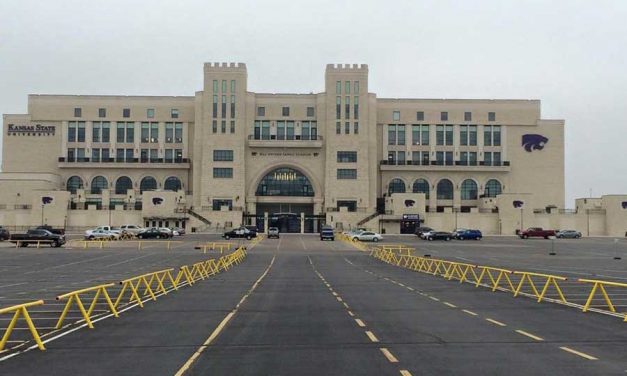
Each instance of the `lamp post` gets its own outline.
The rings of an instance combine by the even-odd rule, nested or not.
[[[521,234],[523,230],[524,230],[523,221],[523,208],[521,205],[520,212],[520,222],[521,226],[520,230]]]
[[[44,214],[45,204],[42,203],[41,207],[42,209],[41,220],[41,224],[43,227],[44,223]]]

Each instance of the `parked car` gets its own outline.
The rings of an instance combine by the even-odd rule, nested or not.
[[[352,237],[353,242],[354,241],[368,241],[377,242],[383,240],[383,239],[382,235],[371,231],[364,231]]]
[[[158,239],[165,238],[169,238],[173,237],[171,231],[166,232],[162,231],[162,229],[154,227],[150,228],[148,228],[138,234],[137,237],[140,239],[147,239],[154,238]]]
[[[463,228],[458,228],[456,229],[452,232],[453,237],[456,239],[457,239],[457,234],[465,231],[469,229]]]
[[[279,229],[276,227],[270,227],[268,230],[268,238],[280,238]]]
[[[454,235],[455,238],[459,240],[478,240],[482,239],[482,234],[480,230],[467,229],[462,231],[457,231]]]
[[[559,238],[573,238],[578,239],[576,238],[581,238],[582,235],[581,232],[579,232],[575,230],[561,230],[556,233],[556,237]]]
[[[244,227],[240,227],[224,233],[222,237],[228,240],[228,239],[233,238],[245,238],[249,240],[258,236],[256,231],[250,231],[248,228]]]
[[[162,227],[164,228],[158,228],[162,233],[166,235],[165,237],[170,238],[177,235],[174,231],[169,228],[168,228]]]
[[[541,237],[545,239],[547,239],[552,236],[556,236],[556,234],[554,230],[543,230],[542,228],[536,227],[532,227],[519,233],[519,237],[523,239],[526,239],[532,237]]]
[[[247,229],[252,232],[258,233],[259,232],[257,226],[251,225],[245,225],[247,226],[243,226]]]
[[[418,227],[417,229],[416,227],[415,233],[419,238],[424,239],[424,234],[427,232],[433,231],[433,229],[429,227]]]
[[[452,234],[448,232],[436,231],[432,231],[424,235],[426,239],[426,240],[430,241],[437,240],[442,240],[449,241],[453,236]]]
[[[38,226],[34,229],[46,230],[54,234],[59,235],[65,235],[65,229],[59,228],[54,228],[48,225],[41,225],[43,226]]]
[[[320,234],[320,240],[322,241],[328,239],[334,241],[335,237],[335,234],[332,227],[325,226],[321,229]]]
[[[170,229],[178,235],[176,236],[181,236],[185,234],[186,233],[184,228],[180,227],[174,227]]]
[[[121,231],[131,235],[136,236],[142,231],[145,229],[140,226],[135,225],[131,224],[126,224],[119,227]]]
[[[8,240],[10,238],[10,234],[9,230],[0,226],[0,241]]]
[[[119,240],[120,236],[120,234],[115,232],[110,231],[101,229],[97,229],[93,230],[89,230],[85,231],[84,238],[84,239],[89,240]]]
[[[31,244],[44,243],[48,244],[52,247],[61,247],[61,245],[65,244],[65,236],[63,235],[55,234],[47,230],[43,229],[32,229],[23,234],[13,234],[10,239],[10,242],[18,244],[22,247],[26,247]]]

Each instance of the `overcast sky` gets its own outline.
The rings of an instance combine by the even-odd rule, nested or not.
[[[202,62],[231,61],[248,63],[248,91],[263,92],[323,92],[325,64],[330,63],[368,63],[370,70],[369,90],[382,97],[526,99],[542,99],[542,118],[566,120],[566,206],[574,207],[574,198],[610,194],[627,192],[627,1],[418,1],[294,1],[206,1],[58,0],[52,1],[0,0],[0,113],[25,113],[29,93],[64,94],[191,95],[202,88]]]

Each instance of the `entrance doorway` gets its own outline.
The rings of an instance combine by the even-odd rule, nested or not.
[[[276,203],[260,203],[256,205],[257,227],[263,232],[263,227],[264,213],[268,212],[268,227],[277,227],[281,233],[301,233],[301,213],[305,214],[304,227],[304,232],[314,232],[314,221],[312,217],[313,211],[313,204]]]

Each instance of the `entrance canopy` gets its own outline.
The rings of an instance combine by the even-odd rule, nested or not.
[[[274,170],[267,174],[260,182],[256,191],[256,196],[281,196],[314,197],[314,191],[308,178],[299,171],[291,168],[283,167]]]

